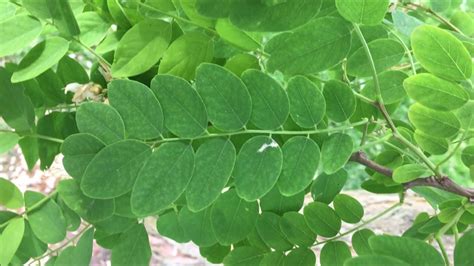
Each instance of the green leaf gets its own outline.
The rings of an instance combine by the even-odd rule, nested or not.
[[[151,88],[157,98],[162,105],[165,123],[166,128],[176,135],[183,138],[194,138],[204,133],[207,129],[208,119],[206,109],[202,100],[196,91],[191,86],[188,82],[181,78],[169,75],[158,75],[151,81]]]
[[[238,247],[234,249],[225,257],[224,261],[224,265],[229,266],[239,266],[243,265],[250,266],[258,266],[265,255],[263,251],[257,248],[253,247],[245,246],[241,246],[243,247]]]
[[[56,72],[62,82],[61,87],[61,95],[63,92],[63,84],[77,83],[81,84],[85,84],[89,82],[89,77],[87,72],[79,62],[72,58],[66,55],[58,63],[57,70]]]
[[[289,114],[289,102],[288,97],[285,91],[278,82],[261,71],[251,69],[253,70],[248,70],[243,73],[242,78],[250,93],[252,101],[252,112],[250,121],[259,128],[271,130],[276,129],[283,125]]]
[[[23,15],[18,15],[2,21],[0,23],[0,36],[2,36],[2,41],[0,44],[0,57],[10,55],[15,53],[30,45],[32,41],[36,39],[40,34],[42,30],[42,26],[40,21],[25,14]]]
[[[236,151],[234,146],[230,140],[220,138],[216,138],[205,142],[198,149],[195,156],[195,164],[192,178],[186,190],[186,196],[187,204],[190,210],[195,212],[200,211],[210,206],[219,196],[230,178],[236,158]]]
[[[324,245],[324,246],[321,250],[320,256],[321,266],[343,266],[345,261],[346,261],[352,257],[349,247],[345,242],[341,241],[330,241]]]
[[[268,42],[264,50],[271,55],[268,61],[267,67],[270,72],[278,70],[286,74],[299,74],[316,73],[328,69],[342,61],[347,55],[350,49],[350,45],[351,34],[345,22],[341,18],[327,17],[323,17],[314,20],[291,33],[284,33],[276,36]]]
[[[189,236],[185,234],[184,229],[180,224],[178,219],[178,215],[174,210],[165,214],[159,216],[157,223],[157,231],[163,236],[170,238],[179,243],[185,243],[191,240],[190,239]]]
[[[150,89],[141,83],[135,81],[125,80],[115,80],[108,84],[108,93],[110,105],[116,109],[122,118],[125,126],[126,133],[129,138],[144,139],[144,140],[157,138],[163,133],[163,115],[160,104]]]
[[[429,2],[432,9],[437,12],[442,12],[450,8],[452,0],[430,0]]]
[[[233,0],[230,11],[230,19],[232,23],[243,30],[253,31],[273,32],[291,30],[306,23],[318,13],[320,9],[322,1],[316,0],[312,1],[300,0],[286,1],[273,5],[266,5],[263,1],[246,0],[234,1]]]
[[[262,266],[282,266],[286,254],[275,251],[274,252],[268,253],[266,254],[262,260],[261,260],[259,265]]]
[[[379,84],[384,104],[394,104],[399,102],[406,97],[406,93],[403,85],[406,78],[408,78],[407,74],[401,71],[393,71],[389,70],[381,73],[378,76],[379,80]],[[363,95],[368,97],[371,99],[376,100],[376,92],[374,82],[373,80],[369,80],[364,88],[362,92]]]
[[[53,200],[49,199],[38,208],[33,211],[29,210],[40,201],[45,200],[45,196],[40,193],[31,191],[25,191],[25,202],[28,220],[35,235],[43,242],[51,244],[57,243],[63,240],[66,236],[66,222],[59,206]]]
[[[145,19],[132,27],[119,41],[115,54],[111,70],[114,77],[127,77],[140,74],[148,70],[156,64],[165,52],[169,44],[171,37],[171,24],[160,20]]]
[[[321,91],[317,86],[304,76],[296,76],[289,80],[287,90],[290,103],[290,115],[297,125],[304,128],[314,128],[324,117],[326,110],[326,103]]]
[[[178,142],[166,143],[159,146],[153,153],[141,170],[133,189],[131,199],[133,213],[139,216],[145,216],[153,214],[167,207],[179,198],[186,188],[192,176],[194,165],[194,153],[191,145]]]
[[[444,265],[444,260],[437,250],[432,246],[420,240],[412,238],[390,236],[387,235],[383,236],[374,236],[369,239],[369,244],[373,251],[377,254],[391,256],[403,261],[411,265]]]
[[[419,164],[407,164],[400,167],[396,168],[393,174],[393,180],[398,183],[405,183],[411,181],[415,179],[424,177],[430,174],[429,170],[424,166]]]
[[[205,104],[208,113],[209,119],[216,128],[226,131],[235,131],[240,129],[246,125],[250,118],[252,110],[252,101],[249,93],[244,83],[230,71],[224,68],[214,64],[203,64],[198,67],[196,75],[196,89],[202,98]]]
[[[459,130],[461,126],[459,121],[453,113],[451,112],[438,111],[427,108],[419,104],[415,104],[410,107],[408,112],[408,116],[410,121],[417,129],[434,137],[444,138],[448,138],[456,134]]]
[[[252,202],[248,202],[238,197],[236,192],[232,189],[222,194],[213,205],[211,211],[211,216],[212,226],[219,243],[223,245],[228,245],[239,242],[241,240],[245,239],[249,233],[253,230],[258,217],[258,205],[256,201]]]
[[[379,73],[399,63],[405,54],[405,51],[402,45],[397,41],[390,39],[378,39],[368,44],[375,66],[377,73]],[[347,73],[352,76],[363,77],[368,77],[372,75],[372,68],[371,63],[368,59],[364,47],[360,47],[354,54],[350,56],[347,62]]]
[[[152,254],[148,238],[147,232],[143,224],[137,224],[125,232],[121,235],[119,240],[112,250],[112,256],[111,260],[114,265],[149,265]]]
[[[316,234],[312,232],[306,223],[305,219],[303,215],[297,212],[286,212],[281,219],[279,225],[282,232],[289,241],[294,244],[301,247],[311,247],[316,239]]]
[[[77,22],[79,26],[81,32],[79,36],[79,40],[84,44],[89,47],[97,45],[105,38],[109,29],[111,25],[107,22],[96,12],[89,11],[77,15]]]
[[[262,211],[271,212],[281,215],[289,211],[296,211],[300,210],[303,205],[304,201],[304,192],[299,193],[293,196],[287,197],[281,194],[277,186],[274,186],[265,196],[260,199],[260,208]]]
[[[293,246],[286,238],[280,229],[280,225],[281,217],[276,214],[269,212],[263,212],[259,217],[256,224],[257,231],[260,236],[267,246],[278,251],[285,251],[291,249]]]
[[[353,147],[353,143],[352,138],[348,135],[340,133],[335,133],[331,135],[325,140],[322,146],[321,152],[323,168],[326,174],[331,174],[335,173],[339,170],[345,166],[349,159],[352,154]]]
[[[320,150],[318,145],[310,138],[300,136],[296,136],[286,141],[282,148],[283,154],[283,162],[282,171],[278,181],[278,187],[281,193],[285,196],[292,196],[302,191],[310,185],[316,173],[319,164],[320,156]]]
[[[311,188],[311,192],[312,198],[316,201],[322,202],[327,204],[331,203],[337,194],[341,191],[345,184],[348,178],[348,174],[343,168],[341,170],[329,175],[323,173],[317,177],[313,184]]]
[[[269,137],[265,136],[256,136],[247,141],[242,147],[238,155],[233,173],[237,193],[239,196],[247,201],[253,201],[259,199],[269,192],[276,183],[282,169],[283,158],[281,149],[275,141]]]
[[[105,144],[97,138],[92,135],[85,133],[80,133],[72,135],[65,139],[61,147],[61,152],[64,156],[63,161],[63,166],[69,175],[80,180],[82,177],[87,167],[97,153],[105,147]]]
[[[70,246],[63,250],[59,255],[55,262],[55,266],[66,265],[75,265],[73,266],[89,265],[90,264],[93,248],[94,229],[92,228],[84,232],[78,242],[76,246]]]
[[[173,42],[164,54],[159,66],[158,73],[161,74],[168,74],[181,77],[187,80],[192,80],[195,76],[195,70],[201,63],[208,62],[212,60],[214,53],[214,47],[213,40],[205,34],[198,32],[189,32],[181,36]]]
[[[460,121],[463,129],[468,130],[472,128],[474,128],[474,101],[468,101],[467,103],[457,110],[456,111],[456,115]]]
[[[326,114],[328,118],[336,122],[342,122],[348,120],[354,113],[356,109],[356,100],[354,95],[350,87],[346,84],[342,82],[335,80],[331,80],[325,84],[323,92],[326,104]]]
[[[393,257],[392,257],[381,255],[365,255],[363,256],[355,257],[347,261],[344,265],[347,266],[377,266],[381,265],[388,266],[407,266],[412,265],[400,260]]]
[[[374,253],[373,252],[369,244],[369,238],[375,235],[375,233],[369,229],[363,229],[356,231],[352,236],[351,242],[354,250],[359,256],[366,255]]]
[[[222,263],[225,257],[229,254],[231,246],[222,246],[218,244],[217,244],[210,247],[200,247],[200,255],[204,257],[211,263],[218,264],[218,263]]]
[[[472,256],[472,252],[474,249],[474,230],[471,229],[462,236],[458,241],[455,247],[454,252],[454,265],[459,266],[466,266],[471,265],[474,263],[474,259]]]
[[[260,48],[261,44],[259,43],[257,38],[254,34],[243,31],[238,28],[234,25],[227,19],[218,19],[215,27],[219,37],[233,45],[234,45],[246,51],[253,51]]]
[[[16,11],[16,7],[13,3],[5,1],[1,1],[3,2],[0,2],[0,21],[3,21],[14,16],[15,16]]]
[[[289,252],[287,256],[286,256],[284,260],[283,265],[301,266],[312,265],[316,265],[316,257],[314,253],[311,249],[305,248],[296,248]]]
[[[414,136],[415,140],[418,144],[424,151],[434,155],[439,155],[443,154],[447,152],[449,148],[449,144],[446,138],[442,138],[434,137],[426,133],[419,131],[421,130],[416,130]]]
[[[5,68],[0,68],[0,84],[3,84],[0,87],[0,115],[9,126],[19,131],[29,131],[31,127],[35,124],[35,118],[34,107],[30,99],[25,94],[25,89],[23,84],[12,84],[10,80],[11,75]]]
[[[99,199],[111,199],[125,194],[130,191],[136,180],[140,170],[152,153],[149,146],[141,142],[133,140],[124,140],[105,147],[96,155],[86,169],[81,180],[81,189],[87,197]]]
[[[338,194],[334,199],[333,205],[336,212],[341,219],[347,223],[354,224],[360,222],[364,214],[364,210],[362,205],[354,198],[348,195],[344,194]]]
[[[17,188],[15,184],[8,180],[9,179],[0,178],[0,205],[1,205],[7,208],[13,209],[17,209],[23,207],[24,203],[23,195],[22,195],[21,191]]]
[[[318,235],[325,237],[332,237],[336,235],[341,228],[341,220],[334,210],[327,205],[323,203],[317,202],[313,202],[304,207],[304,216],[307,223],[311,230]]]
[[[91,223],[96,223],[105,220],[109,218],[114,214],[115,208],[114,200],[107,200],[93,199],[86,196],[83,193],[80,189],[79,183],[75,180],[70,179],[68,180],[62,180],[58,185],[58,191],[61,198],[67,206],[85,220]]]
[[[472,74],[472,61],[469,53],[460,40],[459,40],[447,31],[434,26],[424,25],[415,29],[411,36],[411,41],[414,54],[416,58],[420,63],[423,68],[436,75],[447,79],[457,81],[469,79]]]
[[[437,77],[428,73],[424,73],[412,76],[405,80],[403,84],[409,97],[423,105],[434,110],[447,111],[457,109],[464,105],[469,99],[469,94],[462,87],[455,83]]]
[[[29,258],[38,257],[44,254],[46,251],[48,247],[45,243],[39,240],[33,232],[30,225],[28,221],[25,221],[25,224],[23,238],[15,256]]]
[[[213,0],[196,0],[196,4],[195,5],[197,12],[204,16],[212,18],[217,18],[226,17],[229,15],[231,0],[222,0],[217,2]]]
[[[5,153],[9,151],[19,143],[17,142],[21,139],[20,138],[16,133],[8,132],[0,132],[0,154]]]
[[[35,45],[24,57],[23,57],[19,65],[17,70],[13,74],[11,80],[14,83],[16,83],[28,80],[34,78],[38,76],[56,64],[67,52],[69,48],[69,42],[62,38],[58,37],[51,37]]]
[[[185,235],[191,239],[195,244],[201,247],[206,247],[211,246],[217,243],[216,237],[212,228],[211,213],[211,207],[196,213],[190,211],[187,207],[183,207],[179,213],[179,224],[184,230]]]
[[[240,77],[245,70],[250,69],[260,69],[259,63],[257,58],[255,56],[248,54],[244,53],[240,53],[228,59],[225,64],[224,67],[229,70],[236,75]]]
[[[80,31],[79,26],[75,18],[71,7],[69,1],[55,0],[45,0],[49,11],[50,17],[51,15],[53,25],[57,28],[60,33],[64,35],[69,37],[79,35]]]
[[[389,0],[336,0],[335,2],[338,11],[340,15],[349,21],[354,23],[368,25],[373,25],[380,24],[384,18],[389,6]]]
[[[96,137],[106,144],[112,144],[125,138],[125,128],[123,120],[117,111],[109,105],[93,102],[81,104],[77,111],[76,116],[77,127],[81,133],[88,133]]]
[[[404,12],[399,10],[396,10],[392,12],[392,18],[394,25],[395,28],[404,35],[409,37],[415,29],[417,27],[424,24],[421,20]],[[446,0],[442,0],[440,1],[444,1]]]
[[[25,222],[23,218],[15,218],[10,220],[0,236],[0,246],[2,247],[0,250],[0,265],[9,265],[22,241],[25,226]]]
[[[461,159],[464,165],[468,167],[469,167],[472,165],[474,165],[474,146],[472,145],[465,147],[462,151],[461,155]]]

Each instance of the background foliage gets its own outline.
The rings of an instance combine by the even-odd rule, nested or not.
[[[7,178],[0,181],[0,265],[21,264],[51,257],[47,265],[89,265],[93,241],[112,251],[113,265],[142,265],[150,262],[151,249],[142,219],[155,215],[157,232],[180,243],[194,242],[208,262],[229,265],[406,265],[472,265],[474,248],[474,189],[468,189],[474,178],[474,146],[471,142],[474,125],[473,79],[474,29],[474,1],[449,0],[413,1],[364,0],[25,0],[0,0],[0,55],[9,62],[0,69],[0,115],[6,124],[0,131],[0,153],[19,144],[30,169],[39,161],[42,169],[47,169],[59,153],[64,154],[63,166],[72,178],[64,179],[50,196],[29,190],[23,194]],[[420,213],[412,225],[402,236],[376,235],[364,226],[403,204],[404,192],[410,188],[431,203],[437,214]],[[340,192],[347,183],[377,194],[398,193],[401,202],[373,217],[364,217],[364,208],[355,198]],[[441,237],[451,234],[456,243],[453,259],[447,255]],[[48,250],[48,245],[64,241],[67,231],[78,231],[78,235],[56,250]],[[352,234],[353,253],[340,237]],[[341,223],[354,224],[354,228],[341,233]],[[313,246],[323,246],[318,255],[311,251]],[[303,204],[306,194],[313,198],[309,204]]]

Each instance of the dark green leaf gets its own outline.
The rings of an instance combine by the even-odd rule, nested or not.
[[[61,152],[64,156],[63,161],[63,165],[65,169],[69,175],[80,180],[82,177],[87,167],[97,153],[105,147],[105,145],[102,141],[90,134],[84,133],[80,133],[72,135],[65,139],[65,140],[61,147]]]
[[[111,260],[114,265],[149,265],[152,254],[148,238],[147,232],[143,224],[137,224],[121,235],[119,240],[112,250],[112,256]]]
[[[332,237],[336,235],[339,231],[341,227],[341,220],[334,210],[327,205],[323,203],[317,202],[312,202],[304,208],[304,216],[307,223],[311,230],[318,235],[325,237]]]
[[[256,266],[260,265],[260,262],[266,254],[259,249],[252,247],[246,246],[238,247],[234,249],[225,257],[224,261],[224,265],[229,266],[239,266],[243,265],[250,266]]]
[[[272,212],[281,215],[289,211],[296,211],[300,210],[303,205],[304,199],[304,193],[303,191],[295,195],[287,197],[281,194],[277,186],[274,186],[265,196],[260,199],[260,207],[262,211]]]
[[[287,90],[290,103],[290,114],[295,123],[304,128],[314,128],[323,118],[326,111],[326,102],[319,88],[308,79],[302,76],[297,76],[289,80]]]
[[[187,207],[183,207],[179,213],[179,225],[183,228],[185,235],[191,239],[195,244],[201,247],[206,247],[211,246],[217,243],[217,240],[212,227],[211,214],[211,207],[196,213],[190,211]]]
[[[288,240],[292,243],[301,247],[310,247],[315,242],[316,238],[316,234],[312,232],[306,223],[305,219],[303,215],[297,212],[288,212],[283,215],[280,221],[280,228],[282,232]]]
[[[70,246],[63,250],[59,255],[55,262],[55,266],[65,265],[78,266],[88,265],[90,264],[93,248],[94,229],[91,228],[84,232],[78,242],[76,246]]]
[[[53,24],[58,30],[62,34],[69,37],[79,35],[80,31],[79,26],[75,18],[71,7],[69,1],[57,0],[46,0],[46,2]]]
[[[345,261],[346,261],[352,257],[349,247],[345,242],[341,241],[331,241],[326,243],[322,249],[320,255],[321,266],[343,266]]]
[[[191,240],[190,239],[189,236],[185,234],[184,228],[180,225],[177,212],[172,211],[162,215],[160,215],[157,221],[157,231],[163,236],[170,238],[179,243],[185,243]]]
[[[285,257],[283,265],[286,266],[303,266],[316,265],[316,257],[314,253],[311,249],[305,248],[296,248],[289,252],[287,256]]]
[[[325,84],[323,93],[326,103],[326,113],[328,118],[336,122],[342,122],[347,120],[354,114],[356,107],[356,100],[354,95],[350,87],[344,83],[336,80],[331,80]]]
[[[344,265],[347,266],[377,266],[381,265],[388,266],[407,266],[412,265],[400,260],[393,257],[392,257],[381,255],[363,255],[365,256],[355,257],[347,261]]]
[[[333,205],[336,212],[341,219],[346,222],[354,224],[360,222],[364,214],[364,210],[363,207],[357,200],[350,196],[345,194],[338,194],[334,199]]]
[[[331,203],[337,194],[341,191],[345,184],[348,178],[348,173],[343,169],[342,169],[330,175],[328,175],[323,173],[317,177],[312,186],[311,189],[312,198],[316,201],[319,201],[327,204]]]
[[[285,251],[290,249],[294,246],[286,239],[286,237],[280,229],[280,225],[281,217],[273,213],[269,212],[263,212],[258,219],[256,226],[258,233],[267,246],[278,251]]]
[[[353,143],[352,138],[348,135],[340,133],[331,134],[330,137],[324,141],[321,151],[322,161],[324,172],[327,174],[331,174],[335,173],[339,170],[345,166],[349,159],[352,154],[353,147]]]

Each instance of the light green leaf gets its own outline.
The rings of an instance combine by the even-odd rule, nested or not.
[[[344,194],[338,194],[334,199],[333,205],[335,210],[338,215],[344,222],[354,224],[358,223],[362,218],[364,214],[364,210],[362,205],[354,198],[348,195]]]
[[[319,12],[322,1],[316,0],[309,1],[305,0],[299,0],[287,1],[272,5],[265,4],[263,1],[245,0],[241,0],[232,2],[230,13],[230,19],[232,23],[243,30],[252,31],[274,32],[290,30],[302,25],[307,22]]]
[[[196,213],[190,211],[187,207],[183,207],[179,213],[179,224],[184,230],[185,235],[191,239],[195,244],[201,247],[206,247],[211,246],[217,243],[216,237],[212,228],[211,213],[211,207]]]
[[[377,72],[379,73],[399,63],[405,54],[405,51],[402,45],[397,41],[390,39],[378,39],[368,44],[375,66]],[[361,77],[368,77],[372,75],[372,68],[371,63],[368,59],[364,47],[360,47],[354,54],[350,56],[347,62],[347,73],[352,76]]]
[[[186,190],[186,196],[187,204],[190,210],[195,212],[203,210],[212,204],[219,196],[230,178],[236,158],[236,151],[234,146],[230,140],[217,138],[208,141],[201,145],[196,152],[195,161],[195,165],[192,178]]]
[[[444,265],[444,260],[437,250],[432,246],[421,240],[405,237],[398,237],[385,235],[383,236],[374,236],[369,239],[370,248],[377,254],[391,256],[403,261],[411,265],[429,266],[430,265]]]
[[[77,111],[76,116],[77,127],[81,133],[88,133],[96,137],[106,144],[112,144],[125,138],[125,131],[124,122],[117,111],[109,105],[93,102],[81,104]]]
[[[171,37],[171,24],[160,20],[145,19],[132,27],[131,29],[127,31],[118,44],[111,70],[114,77],[127,77],[140,74],[148,70],[156,64],[165,52],[169,44]]]
[[[126,133],[129,138],[143,139],[144,140],[157,138],[163,133],[163,115],[160,104],[150,89],[141,83],[135,81],[125,80],[115,80],[108,84],[108,93],[110,105],[116,109],[122,118],[125,126]]]
[[[364,255],[372,254],[373,252],[369,244],[369,238],[375,235],[375,233],[369,229],[363,229],[356,231],[352,236],[351,242],[353,247],[353,248],[359,256]]]
[[[418,178],[424,177],[430,174],[429,170],[424,166],[423,165],[415,164],[407,164],[400,167],[396,168],[393,174],[393,180],[398,183],[403,183],[411,181]]]
[[[46,0],[23,0],[22,3],[26,10],[32,15],[41,19],[47,19],[51,18],[50,12],[49,12]]]
[[[294,244],[299,246],[306,247],[310,247],[315,241],[316,235],[307,225],[303,215],[297,212],[286,212],[283,216],[281,220],[279,225],[282,232],[289,241]]]
[[[392,18],[394,25],[395,28],[404,35],[409,37],[411,35],[415,28],[425,23],[421,21],[421,20],[404,12],[399,10],[396,10],[392,12]],[[446,0],[442,0],[440,1],[444,1]]]
[[[202,63],[211,61],[214,54],[214,47],[213,40],[205,34],[198,32],[189,32],[181,36],[173,42],[164,54],[159,66],[158,73],[161,74],[168,74],[181,77],[187,80],[194,80],[196,68]]]
[[[401,101],[406,97],[406,93],[403,85],[405,79],[409,77],[407,74],[401,71],[393,71],[389,70],[381,73],[378,75],[380,88],[382,97],[385,104],[393,104],[397,103]],[[363,90],[362,94],[374,100],[376,99],[376,92],[373,80],[369,80]]]
[[[245,239],[249,233],[253,230],[258,217],[258,205],[256,201],[252,202],[248,202],[238,197],[236,192],[232,189],[222,194],[213,205],[211,211],[211,216],[212,226],[219,243],[223,245],[228,245],[239,242],[241,240]]]
[[[229,70],[236,75],[240,77],[245,70],[250,69],[260,69],[259,63],[258,59],[254,56],[249,54],[244,53],[240,53],[228,59],[225,64],[224,67]]]
[[[321,152],[323,168],[326,174],[331,174],[336,173],[340,169],[345,166],[349,159],[352,154],[353,147],[353,143],[352,138],[348,135],[340,133],[335,133],[331,135],[324,141]]]
[[[63,161],[63,166],[69,175],[80,180],[82,177],[87,167],[94,157],[99,151],[105,147],[105,144],[97,138],[92,135],[85,133],[80,133],[72,135],[65,139],[65,140],[61,147],[61,152],[64,156]]]
[[[246,32],[241,30],[235,26],[227,19],[218,19],[215,27],[219,37],[232,44],[246,51],[253,51],[257,49],[261,46],[258,40],[258,37],[251,33]]]
[[[392,257],[381,255],[362,255],[364,256],[355,257],[347,261],[344,265],[347,266],[377,266],[381,265],[388,266],[407,266],[412,265],[400,260],[393,257]]]
[[[432,137],[429,133],[425,133],[419,130],[415,130],[414,138],[416,142],[423,150],[431,154],[435,155],[439,155],[443,154],[447,152],[449,148],[449,144],[446,138]]]
[[[65,36],[69,37],[79,35],[80,31],[79,26],[75,18],[69,1],[55,0],[45,0],[52,20],[53,25],[57,28],[59,32]]]
[[[28,220],[35,235],[43,242],[51,244],[57,243],[63,240],[66,236],[66,222],[60,208],[55,201],[49,199],[34,211],[29,211],[34,205],[40,201],[45,199],[45,196],[40,193],[31,191],[25,191],[25,201],[26,209],[28,212]]]
[[[330,241],[324,245],[324,246],[321,250],[320,256],[321,266],[343,266],[345,261],[352,257],[349,247],[345,242],[341,241]]]
[[[174,210],[165,214],[160,215],[157,221],[157,231],[163,236],[170,238],[179,243],[185,243],[190,241],[189,236],[185,234],[184,229],[179,223],[178,214]]]
[[[13,258],[16,252],[19,247],[23,237],[25,226],[25,222],[23,218],[14,218],[8,222],[7,226],[0,235],[0,246],[2,247],[0,250],[0,265],[9,265]]]
[[[16,10],[16,6],[12,3],[7,1],[4,1],[0,2],[0,22],[15,16]]]
[[[0,154],[8,152],[10,150],[17,145],[20,138],[16,133],[6,132],[0,132]]]
[[[57,63],[67,52],[69,48],[69,42],[62,38],[58,37],[51,37],[34,46],[22,59],[19,65],[17,70],[13,74],[11,80],[14,83],[25,81],[36,77],[43,73]]]
[[[242,147],[238,155],[233,173],[237,194],[242,198],[248,201],[253,201],[262,197],[271,190],[271,189],[276,183],[282,168],[283,159],[282,152],[278,144],[272,139],[266,136],[256,136],[247,141]]]
[[[2,38],[0,44],[0,57],[10,55],[15,53],[30,45],[32,41],[36,39],[40,34],[42,30],[42,26],[40,22],[36,19],[25,14],[15,16],[0,22],[0,35]]]
[[[80,183],[81,189],[86,196],[97,199],[111,199],[125,194],[131,190],[140,170],[151,154],[151,150],[149,146],[141,142],[133,140],[123,140],[107,146],[96,155],[86,169]]]
[[[259,128],[271,130],[279,128],[286,120],[289,114],[289,102],[288,97],[285,91],[278,82],[269,76],[262,72],[257,70],[248,70],[243,73],[242,78],[250,93],[252,101],[252,107],[251,122]]]
[[[471,265],[474,263],[474,259],[472,255],[472,251],[474,250],[474,230],[471,229],[465,233],[464,234],[458,241],[455,247],[454,252],[454,265],[459,266],[466,266]]]
[[[432,9],[437,12],[442,12],[450,8],[452,0],[430,0],[429,2]]]
[[[462,151],[461,155],[461,159],[464,165],[468,167],[469,167],[472,165],[474,165],[474,146],[472,145],[465,147]]]
[[[33,232],[30,225],[28,221],[25,221],[25,226],[24,231],[23,238],[16,254],[16,256],[21,257],[38,257],[42,255],[46,252],[47,248],[47,244],[39,240]]]
[[[256,224],[257,231],[260,236],[267,246],[278,251],[285,251],[291,249],[293,246],[286,238],[280,229],[280,223],[281,217],[271,212],[263,212],[259,217]]]
[[[114,214],[115,208],[114,199],[107,200],[93,199],[86,196],[83,193],[80,189],[79,183],[75,180],[70,179],[68,180],[62,180],[58,185],[58,191],[61,198],[67,206],[85,220],[91,223],[96,223],[105,220],[109,218]]]
[[[292,211],[297,211],[301,209],[303,205],[304,201],[304,192],[301,192],[295,195],[287,197],[281,194],[277,186],[274,186],[265,196],[260,199],[260,209],[265,212],[271,212],[280,215],[282,215],[287,212]]]
[[[133,188],[131,199],[133,213],[139,216],[145,216],[153,214],[167,207],[179,198],[186,188],[191,179],[194,167],[194,154],[192,146],[179,142],[173,143],[166,143],[159,146],[153,153],[141,171]]]
[[[311,139],[306,137],[299,136],[289,139],[283,146],[283,165],[281,174],[278,183],[278,187],[281,193],[286,196],[292,196],[302,191],[309,186],[315,175],[319,164],[320,156],[320,151],[319,146]]]
[[[1,205],[7,208],[13,209],[17,209],[23,207],[24,203],[22,192],[17,188],[15,184],[8,180],[9,179],[0,178],[0,205]]]
[[[474,101],[469,101],[455,112],[456,115],[460,121],[461,125],[463,129],[468,130],[474,128]]]
[[[340,169],[340,170],[330,175],[325,174],[323,173],[317,177],[312,186],[311,189],[312,198],[316,201],[319,201],[327,204],[331,203],[337,194],[341,191],[345,184],[348,178],[348,173],[344,169]]]
[[[205,257],[208,262],[215,264],[222,263],[224,259],[230,252],[231,247],[229,246],[224,246],[217,244],[210,247],[201,247],[199,248],[200,254],[201,256]]]
[[[79,26],[81,32],[79,36],[80,41],[89,47],[94,46],[100,43],[106,36],[109,29],[111,25],[104,20],[97,12],[89,11],[77,15],[77,22]]]
[[[417,129],[434,137],[445,138],[451,137],[456,134],[459,130],[461,126],[459,121],[453,113],[451,112],[438,111],[427,108],[419,104],[414,104],[409,108],[408,115],[409,119]]]
[[[319,202],[313,202],[304,207],[304,216],[307,223],[311,230],[318,235],[325,237],[333,237],[338,233],[341,228],[341,220],[334,210],[327,205],[323,203]]]
[[[349,21],[354,23],[368,25],[375,25],[381,23],[388,9],[389,5],[389,0],[336,0],[335,2],[338,11],[340,15]]]
[[[229,15],[231,0],[222,0],[217,2],[213,0],[196,0],[196,4],[195,5],[197,12],[204,16],[212,18],[217,18],[226,17]]]
[[[424,25],[415,29],[411,36],[411,41],[414,54],[416,58],[425,69],[438,76],[455,81],[465,80],[470,78],[472,74],[472,61],[469,53],[460,40],[445,30],[439,28],[434,26]]]
[[[356,107],[356,100],[354,95],[350,87],[346,84],[342,82],[335,80],[331,80],[325,84],[323,92],[326,103],[326,114],[328,118],[336,122],[342,122],[347,120],[354,114]]]
[[[283,262],[283,265],[288,266],[299,266],[312,265],[316,265],[316,256],[312,250],[308,248],[300,248],[302,247],[291,250],[285,258]]]
[[[204,133],[207,129],[208,120],[206,109],[202,100],[196,91],[191,86],[188,82],[181,78],[169,75],[158,75],[151,81],[151,88],[157,98],[162,105],[166,128],[176,135],[183,138],[191,138],[196,137]]]
[[[94,229],[92,228],[84,232],[78,242],[76,246],[70,246],[65,249],[61,252],[56,260],[54,266],[59,265],[57,266],[65,265],[78,266],[89,265],[91,260],[93,248]]]
[[[215,20],[212,19],[201,15],[197,11],[195,7],[197,3],[197,0],[173,0],[174,4],[178,3],[177,7],[178,6],[181,6],[185,14],[190,20],[203,27],[212,27],[214,24]]]
[[[147,232],[143,224],[137,224],[122,234],[116,245],[112,249],[112,256],[111,260],[113,265],[149,265],[152,253],[150,246]]]
[[[265,255],[264,251],[254,247],[246,246],[241,246],[243,247],[238,247],[232,250],[225,258],[223,262],[225,266],[240,266],[244,265],[249,266],[258,266]]]
[[[316,73],[327,69],[337,64],[346,57],[350,49],[350,44],[351,34],[345,22],[341,18],[327,17],[323,17],[314,20],[291,33],[284,33],[276,36],[268,42],[264,50],[271,55],[267,65],[269,71],[273,72],[278,70],[286,74],[303,74]]]
[[[326,103],[321,91],[317,86],[304,76],[296,76],[289,80],[287,90],[290,103],[290,115],[296,124],[304,128],[314,128],[323,118],[326,111]]]
[[[409,77],[403,82],[404,86],[409,97],[423,105],[434,110],[447,111],[457,109],[464,105],[469,99],[469,94],[462,87],[455,83],[439,78],[434,75],[427,73],[423,73]]]
[[[246,125],[250,118],[252,110],[252,102],[248,91],[245,85],[240,79],[227,69],[214,64],[203,64],[198,67],[196,77],[196,88],[203,100],[207,109],[209,119],[217,129],[228,131],[235,131],[240,129]]]

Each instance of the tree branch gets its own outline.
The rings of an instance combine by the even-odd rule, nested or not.
[[[427,186],[432,187],[465,197],[469,198],[470,200],[474,200],[474,189],[470,188],[466,188],[461,186],[457,184],[453,181],[447,176],[438,177],[432,176],[427,177],[421,177],[412,181],[403,184],[405,189],[410,189],[414,187]],[[365,153],[361,151],[359,151],[352,154],[350,161],[356,162],[369,168],[379,173],[389,177],[393,177],[393,170],[377,163],[369,159]]]

